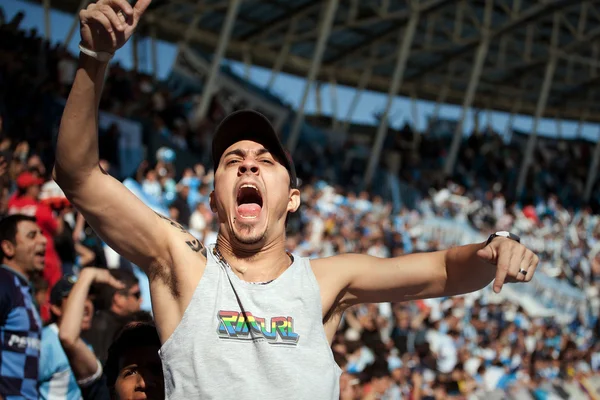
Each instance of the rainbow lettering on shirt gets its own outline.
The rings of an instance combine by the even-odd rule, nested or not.
[[[269,344],[288,345],[296,345],[299,339],[299,335],[294,330],[294,326],[293,317],[272,317],[270,323],[264,318],[256,317],[249,312],[227,311],[219,311],[217,317],[219,323],[217,331],[221,339],[229,339],[247,341],[251,341],[266,340]]]

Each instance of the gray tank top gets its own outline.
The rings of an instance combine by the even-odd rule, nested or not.
[[[214,256],[209,246],[206,269],[178,326],[159,352],[163,365],[166,399],[252,399],[261,398],[289,400],[316,399],[338,400],[341,370],[335,362],[323,328],[320,290],[308,259],[295,256],[293,264],[275,280],[263,285],[244,282]]]

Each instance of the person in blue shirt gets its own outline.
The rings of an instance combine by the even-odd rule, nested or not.
[[[33,217],[16,214],[0,220],[0,258],[2,262],[0,269],[0,398],[7,400],[28,399],[38,399],[38,391],[37,387],[42,323],[33,299],[29,276],[33,272],[43,270],[46,245],[46,239]]]
[[[77,279],[75,276],[69,275],[60,279],[52,289],[50,296],[52,323],[42,330],[41,349],[39,372],[39,399],[44,400],[56,399],[77,400],[81,399],[81,391],[59,339],[59,327],[65,307],[66,301]],[[93,312],[93,303],[88,297],[83,303],[83,312],[80,329],[85,330],[90,329]]]

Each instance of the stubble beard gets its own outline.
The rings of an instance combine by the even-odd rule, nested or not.
[[[247,224],[242,222],[238,222],[239,226],[239,231],[234,231],[234,236],[237,242],[246,245],[254,245],[260,243],[264,238],[267,232],[257,233],[253,233],[252,231],[254,227],[252,224]],[[240,233],[245,231],[249,233],[246,235],[242,235],[244,234]]]

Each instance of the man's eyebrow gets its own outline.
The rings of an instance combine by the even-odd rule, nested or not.
[[[223,158],[233,155],[244,157],[248,154],[248,152],[242,149],[234,149],[224,154]],[[265,154],[270,154],[269,150],[265,148],[261,148],[253,151],[251,152],[258,156]]]
[[[242,157],[243,157],[247,154],[246,153],[244,150],[240,149],[234,149],[225,154],[224,154],[223,158],[227,157],[231,155],[236,155]]]

